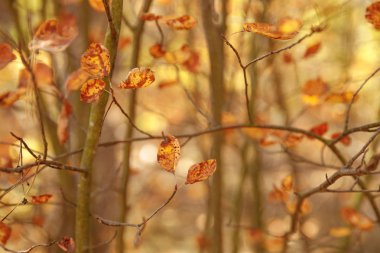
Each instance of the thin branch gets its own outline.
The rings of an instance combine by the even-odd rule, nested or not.
[[[28,253],[35,249],[35,248],[42,247],[49,247],[54,245],[58,243],[58,241],[57,240],[44,244],[40,244],[34,245],[27,249],[23,250],[13,250],[6,247],[5,246],[5,245],[0,244],[0,247],[7,252],[16,253]]]
[[[51,168],[61,170],[65,170],[77,172],[82,173],[87,173],[85,169],[63,164],[59,162],[47,160],[38,160],[38,161],[14,168],[0,168],[1,173],[2,172],[9,173],[21,173],[25,170],[39,165],[45,165]]]
[[[10,132],[11,135],[22,143],[22,145],[20,145],[20,147],[21,149],[23,144],[24,146],[31,155],[36,159],[38,159],[38,156],[31,150],[33,149],[30,149],[26,142],[23,140],[24,139],[16,135],[12,132]]]

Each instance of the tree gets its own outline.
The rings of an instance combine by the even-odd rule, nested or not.
[[[8,0],[0,3],[0,7],[7,15],[1,20],[0,69],[4,75],[4,89],[0,95],[1,114],[6,123],[1,127],[0,158],[1,185],[0,194],[2,217],[0,224],[0,247],[7,252],[135,252],[168,251],[178,249],[203,252],[313,252],[318,250],[332,252],[379,251],[375,238],[380,218],[377,180],[379,159],[378,140],[380,128],[377,92],[374,84],[378,78],[377,36],[380,25],[380,1],[374,3],[289,1],[285,7],[282,1],[232,1],[106,0],[14,1]]]

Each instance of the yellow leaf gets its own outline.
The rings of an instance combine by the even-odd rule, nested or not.
[[[143,68],[135,68],[131,70],[128,74],[127,79],[119,84],[118,86],[119,88],[128,89],[133,89],[145,87],[149,85],[154,82],[155,78],[153,71],[151,69],[141,67]]]
[[[109,75],[110,71],[110,57],[108,49],[102,45],[98,43],[91,43],[89,47],[82,56],[81,59],[81,68],[92,76],[99,78],[102,78]]]
[[[200,163],[192,165],[189,170],[187,175],[186,184],[193,184],[207,179],[215,172],[217,164],[215,159],[209,159],[211,160],[204,161]]]
[[[81,88],[80,93],[80,100],[89,103],[97,101],[102,93],[106,85],[106,84],[103,80],[99,79],[90,79],[85,82]]]
[[[177,138],[171,135],[167,135],[169,136],[166,136],[164,141],[161,142],[157,155],[157,160],[161,167],[170,172],[174,174],[175,172],[176,166],[180,157],[180,146],[179,142]]]

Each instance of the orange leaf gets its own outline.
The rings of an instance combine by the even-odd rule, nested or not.
[[[289,175],[287,176],[282,180],[281,185],[283,190],[287,191],[291,191],[293,188],[293,179],[292,175]]]
[[[351,144],[351,137],[350,139],[349,135],[345,135],[341,140],[340,138],[339,143],[340,141],[343,145],[348,146]],[[341,132],[335,132],[337,133],[333,133],[331,136],[332,139],[335,139],[341,135]]]
[[[10,62],[16,59],[16,57],[13,53],[11,46],[6,43],[0,43],[0,69],[2,69],[6,67]]]
[[[345,91],[347,92],[333,93],[332,93],[328,96],[327,96],[325,100],[328,102],[333,103],[350,103],[353,97],[353,95],[354,93],[350,91]],[[353,102],[355,102],[358,98],[358,96],[356,96]]]
[[[89,0],[89,3],[91,7],[95,10],[99,12],[104,12],[105,10],[104,3],[103,5],[103,0]],[[108,0],[110,7],[111,7],[112,0]]]
[[[99,43],[91,43],[89,47],[82,56],[81,59],[81,68],[91,75],[98,78],[102,78],[109,75],[110,71],[110,57],[108,49],[101,44]]]
[[[273,188],[269,193],[268,197],[270,201],[277,202],[286,202],[288,200],[289,196],[289,194],[283,189],[279,189],[278,187],[274,186],[273,187]]]
[[[54,80],[54,76],[52,68],[46,64],[41,62],[39,62],[34,65],[34,72],[37,82],[39,86],[46,84],[50,85],[52,84]]]
[[[0,243],[4,246],[10,237],[12,229],[9,226],[2,222],[0,222]]]
[[[283,61],[288,64],[292,63],[294,61],[292,56],[289,52],[285,52],[283,55]]]
[[[78,32],[76,24],[68,23],[68,24],[60,22],[55,19],[50,19],[43,22],[38,28],[34,35],[33,39],[29,44],[29,48],[32,50],[36,50],[41,49],[52,52],[57,52],[65,50],[75,38],[77,36]]]
[[[207,179],[214,173],[216,169],[217,163],[215,159],[209,159],[211,160],[204,161],[200,163],[192,165],[189,170],[187,176],[187,178],[185,184],[193,184]]]
[[[350,235],[351,233],[351,229],[348,227],[335,227],[331,228],[329,232],[330,236],[337,238],[346,237]]]
[[[358,212],[354,209],[349,207],[346,207],[341,209],[341,215],[343,219],[344,220],[357,228],[363,231],[368,231],[372,229],[374,225],[372,221],[369,218]]]
[[[59,141],[62,144],[66,143],[69,137],[69,130],[68,132],[69,124],[69,117],[71,116],[72,112],[72,108],[68,100],[64,98],[63,103],[58,119],[57,124],[57,133]]]
[[[166,51],[162,46],[161,44],[157,43],[153,45],[149,48],[149,52],[152,56],[152,57],[156,58],[160,58],[164,56],[166,52]]]
[[[62,249],[64,251],[70,253],[74,253],[75,251],[75,244],[74,239],[70,237],[65,236],[57,243],[58,247]]]
[[[302,25],[301,21],[293,18],[285,18],[280,20],[276,26],[274,25],[263,23],[245,23],[243,26],[243,30],[247,32],[253,32],[267,37],[272,39],[281,40],[286,40],[294,38],[297,34]]]
[[[318,42],[308,47],[305,52],[303,57],[304,59],[313,56],[320,50],[321,46],[321,42]]]
[[[131,42],[132,41],[130,37],[121,37],[119,40],[118,45],[118,49],[122,49],[128,46]]]
[[[174,174],[178,161],[180,157],[180,146],[179,142],[177,138],[171,135],[169,135],[165,137],[165,138],[161,143],[158,150],[157,156],[157,160],[161,167],[165,169],[165,170]]]
[[[154,14],[155,13],[144,13],[140,15],[140,19],[146,21],[153,21],[158,20],[162,18],[162,16]]]
[[[328,130],[328,124],[329,123],[326,122],[322,123],[311,128],[309,131],[317,135],[321,136],[325,134]],[[306,136],[310,139],[312,139],[314,138],[310,136]]]
[[[32,196],[32,203],[35,204],[41,204],[49,202],[47,201],[53,196],[50,194],[45,194],[37,196]]]
[[[150,84],[154,82],[155,78],[153,71],[149,68],[146,68],[142,67],[140,68],[135,68],[131,70],[128,74],[127,79],[119,84],[118,87],[124,89],[133,89],[145,87],[150,85]]]
[[[366,12],[365,17],[369,23],[373,24],[375,28],[375,29],[380,30],[380,1],[378,1],[371,4],[371,5],[366,8]]]
[[[26,89],[24,88],[19,88],[15,91],[11,92],[7,92],[0,94],[0,106],[8,107],[12,105],[17,101],[26,93]]]
[[[65,88],[67,92],[77,90],[88,80],[89,76],[87,72],[80,68],[79,69],[71,73],[66,80],[65,84]]]
[[[300,135],[291,133],[287,135],[286,135],[285,139],[282,140],[282,145],[286,146],[287,147],[292,147],[300,143],[302,140],[304,136],[305,135]]]
[[[106,86],[106,84],[103,80],[99,79],[90,79],[85,82],[81,88],[80,93],[80,100],[84,102],[89,103],[97,101],[100,97],[103,91]]]
[[[325,94],[328,90],[328,86],[326,82],[325,82],[319,77],[316,79],[312,79],[307,81],[304,85],[302,89],[303,94],[311,96],[321,96]]]
[[[183,15],[183,16],[172,18],[167,18],[166,20],[166,24],[170,27],[176,30],[188,30],[192,28],[196,25],[197,22],[194,17],[187,15]]]

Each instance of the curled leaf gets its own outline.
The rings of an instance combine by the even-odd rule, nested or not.
[[[109,75],[110,71],[110,57],[108,49],[101,44],[99,43],[91,43],[89,47],[82,56],[81,59],[81,68],[92,76],[99,78],[102,78]]]
[[[150,68],[146,68],[142,67],[140,68],[135,68],[131,70],[128,74],[127,79],[119,84],[118,87],[124,89],[133,89],[140,88],[148,86],[152,83],[153,83],[155,79],[154,73]]]
[[[209,159],[211,160],[204,161],[200,163],[192,165],[189,170],[187,176],[187,178],[185,184],[193,184],[207,179],[215,172],[217,164],[215,159]]]
[[[373,24],[375,28],[375,29],[380,30],[380,1],[378,1],[371,4],[371,5],[366,8],[366,12],[365,17],[369,23]]]
[[[161,167],[168,171],[168,172],[175,173],[176,166],[180,157],[180,146],[179,142],[177,138],[171,135],[169,135],[161,142],[157,155],[157,160]]]
[[[4,246],[10,237],[12,229],[9,226],[2,222],[0,222],[0,243]]]
[[[5,43],[0,43],[0,70],[4,68],[12,61],[16,59],[16,57],[13,53],[12,48],[9,44]]]
[[[176,30],[189,30],[195,26],[197,22],[195,18],[191,16],[187,15],[183,15],[183,16],[172,18],[167,18],[166,20],[166,24],[170,27]]]
[[[43,22],[38,28],[34,35],[32,40],[29,44],[29,49],[34,50],[41,49],[52,52],[57,52],[65,50],[75,38],[77,36],[78,32],[76,25],[71,23],[66,24],[59,21],[55,19],[50,19]]]
[[[80,93],[80,100],[87,103],[91,103],[97,101],[100,97],[103,91],[106,86],[106,84],[103,80],[99,79],[90,79],[85,82],[81,88]]]
[[[34,204],[42,204],[48,202],[48,200],[53,196],[50,194],[44,194],[42,195],[36,196],[32,196],[32,201],[30,201]]]
[[[58,118],[57,125],[57,135],[60,143],[63,144],[68,140],[69,136],[69,130],[68,132],[69,124],[69,117],[71,116],[72,112],[72,108],[68,100],[66,99],[64,99],[62,107]]]

